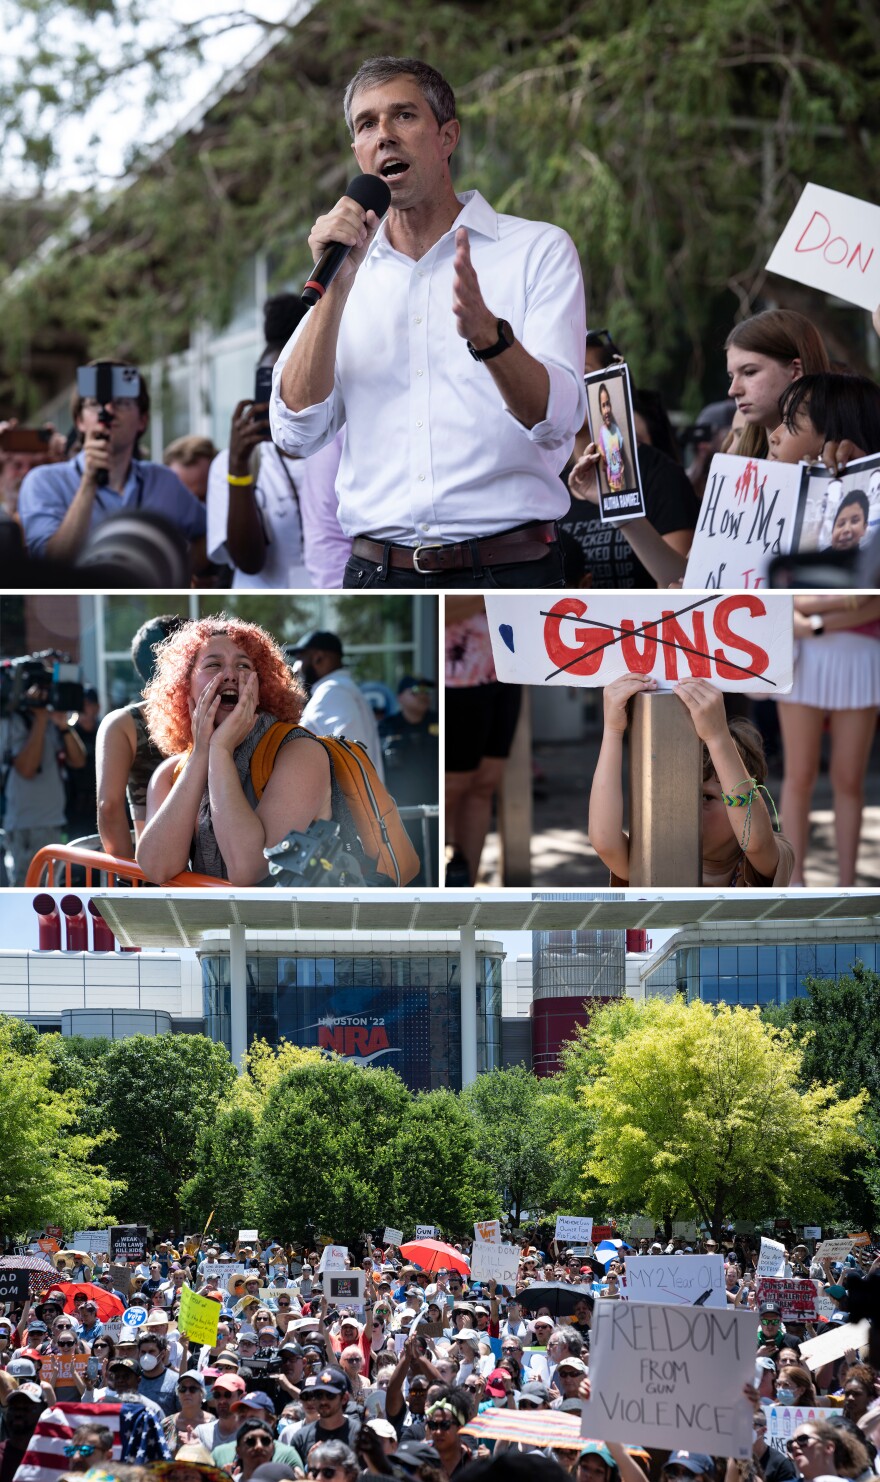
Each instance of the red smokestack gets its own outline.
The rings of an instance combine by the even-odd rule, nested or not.
[[[60,908],[66,919],[67,951],[75,952],[88,950],[88,935],[87,920],[80,898],[74,895],[67,895],[60,901]]]
[[[87,909],[92,918],[93,951],[98,952],[114,952],[116,943],[113,932],[100,913],[93,900],[89,899],[87,903]]]
[[[38,951],[55,951],[61,949],[60,919],[53,897],[45,892],[33,897],[32,905],[39,918],[38,925]]]
[[[626,929],[626,951],[636,953],[644,953],[647,949],[648,944],[647,939],[647,931],[643,929]]]

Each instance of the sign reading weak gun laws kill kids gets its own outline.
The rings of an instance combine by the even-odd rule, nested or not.
[[[629,671],[654,678],[667,691],[684,678],[708,679],[721,690],[772,695],[788,692],[792,683],[793,643],[793,600],[784,594],[742,593],[736,595],[645,592],[636,590],[606,595],[552,597],[552,593],[505,595],[487,592],[485,599],[497,678],[504,683],[604,686]]]
[[[752,1407],[742,1394],[745,1383],[753,1380],[758,1318],[755,1313],[661,1304],[596,1302],[591,1331],[590,1358],[591,1400],[583,1405],[582,1434],[603,1439],[672,1450],[686,1449],[720,1456],[749,1457],[752,1445]]]

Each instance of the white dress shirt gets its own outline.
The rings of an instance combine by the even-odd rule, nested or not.
[[[376,719],[368,700],[344,666],[317,680],[301,718],[301,724],[319,735],[329,735],[363,743],[381,779],[385,780],[382,748]]]
[[[410,545],[479,537],[531,521],[562,517],[570,499],[559,477],[586,414],[583,375],[586,325],[583,281],[577,252],[569,236],[556,226],[496,213],[478,192],[465,192],[457,221],[418,262],[391,248],[383,222],[358,273],[343,312],[337,347],[334,389],[326,401],[293,414],[280,399],[280,372],[306,322],[302,322],[276,363],[270,412],[273,440],[288,453],[306,456],[324,445],[344,424],[346,437],[337,483],[340,523],[348,536],[363,534]],[[468,228],[471,257],[485,301],[496,316],[508,320],[518,341],[547,368],[550,385],[546,418],[529,430],[509,412],[487,367],[471,357],[451,309],[456,228]]]
[[[343,438],[332,440],[314,456],[303,460],[286,458],[270,443],[262,443],[255,492],[267,545],[264,565],[258,573],[247,574],[235,567],[232,588],[286,589],[291,588],[340,588],[351,544],[340,528],[336,514],[335,482]],[[230,492],[228,481],[228,448],[217,455],[210,466],[207,495],[207,547],[209,560],[235,566],[226,546]]]

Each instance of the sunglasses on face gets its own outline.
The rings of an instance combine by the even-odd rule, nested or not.
[[[71,1350],[75,1347],[75,1343],[60,1342],[56,1345],[59,1350]]]
[[[438,1420],[430,1418],[426,1420],[426,1428],[442,1432],[448,1431],[453,1428],[453,1422],[449,1420]]]
[[[245,1438],[244,1444],[247,1449],[253,1449],[258,1448],[268,1449],[272,1448],[274,1444],[272,1440],[265,1436],[254,1435]]]
[[[78,1445],[71,1443],[64,1446],[64,1455],[68,1457],[80,1456],[87,1457],[93,1454],[96,1449],[94,1445],[83,1443]]]
[[[808,1446],[816,1443],[817,1438],[807,1435],[796,1435],[789,1440],[786,1444],[786,1450],[790,1455],[794,1448],[803,1449]]]
[[[334,1467],[326,1466],[307,1468],[307,1475],[312,1478],[332,1479],[336,1476],[338,1468]]]
[[[201,1393],[199,1386],[193,1385],[178,1385],[178,1394],[197,1394]]]

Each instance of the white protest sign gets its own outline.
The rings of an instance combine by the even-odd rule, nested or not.
[[[774,1449],[787,1455],[787,1444],[797,1428],[806,1423],[817,1421],[827,1421],[832,1415],[841,1414],[839,1410],[803,1404],[798,1406],[784,1406],[764,1401],[763,1405],[767,1422],[766,1441]]]
[[[792,599],[784,594],[659,592],[635,590],[610,594],[568,595],[487,593],[485,599],[496,672],[500,682],[538,685],[604,686],[629,671],[655,678],[660,689],[669,690],[683,678],[707,678],[722,690],[773,695],[790,690],[792,681],[793,619]]]
[[[638,1216],[633,1216],[630,1221],[629,1228],[629,1233],[632,1238],[653,1238],[655,1231],[655,1224],[653,1220],[648,1217]]]
[[[472,1247],[470,1277],[472,1281],[489,1281],[493,1279],[500,1284],[511,1288],[515,1287],[520,1262],[521,1252],[519,1247],[500,1243],[478,1242]]]
[[[817,1304],[818,1286],[815,1281],[804,1278],[779,1278],[759,1277],[756,1283],[756,1298],[759,1306],[766,1302],[777,1303],[783,1321],[812,1322],[818,1317]]]
[[[816,1257],[821,1260],[828,1259],[832,1261],[842,1261],[850,1254],[853,1244],[852,1238],[843,1238],[825,1239],[816,1249]]]
[[[677,1221],[672,1223],[672,1233],[674,1237],[680,1237],[689,1240],[696,1240],[697,1236],[697,1227],[695,1221]]]
[[[106,1230],[79,1230],[75,1232],[70,1242],[69,1249],[76,1251],[82,1251],[90,1253],[109,1253],[110,1245],[110,1231]]]
[[[770,1277],[781,1277],[785,1275],[786,1260],[785,1246],[781,1243],[762,1235],[759,1257],[755,1269],[755,1278]]]
[[[363,1311],[364,1299],[365,1273],[359,1268],[342,1271],[328,1268],[324,1282],[325,1294],[329,1303]]]
[[[591,1400],[583,1404],[582,1435],[670,1450],[687,1449],[701,1453],[746,1458],[752,1453],[752,1408],[742,1393],[744,1384],[753,1380],[758,1320],[756,1314],[739,1311],[610,1301],[596,1303],[591,1327],[590,1360]]]
[[[822,1228],[815,1226],[804,1226],[803,1231],[804,1239],[810,1239],[821,1240],[822,1232]]]
[[[415,1239],[436,1238],[437,1234],[437,1230],[436,1226],[427,1224],[421,1224],[416,1226],[415,1235]]]
[[[403,1240],[403,1231],[390,1227],[386,1227],[383,1236],[383,1244],[397,1246],[399,1247]]]
[[[117,1344],[120,1340],[123,1322],[123,1317],[114,1317],[103,1323],[103,1336],[111,1338]]]
[[[684,578],[684,589],[720,589],[764,587],[770,563],[775,556],[788,553],[794,548],[804,481],[804,467],[718,453],[713,457]]]
[[[832,295],[870,311],[880,305],[880,207],[828,188],[809,183],[805,188],[766,265],[767,270]]]
[[[588,1242],[592,1241],[593,1217],[572,1217],[559,1215],[556,1220],[555,1239],[559,1242]]]
[[[474,1224],[474,1236],[475,1242],[499,1244],[501,1240],[501,1232],[500,1219],[479,1221]]]
[[[839,1310],[833,1299],[822,1290],[817,1290],[816,1305],[816,1314],[818,1320],[827,1322],[831,1320]]]
[[[328,1244],[324,1247],[318,1267],[318,1272],[341,1270],[345,1269],[348,1252],[348,1246]]]
[[[239,1230],[238,1239],[240,1244],[254,1242],[258,1240],[258,1229]]]
[[[210,1262],[204,1261],[198,1268],[198,1278],[203,1281],[211,1277],[219,1278],[242,1273],[249,1269],[245,1262]]]
[[[672,1256],[660,1256],[625,1257],[625,1289],[620,1294],[629,1300],[656,1303],[691,1305],[702,1305],[714,1308],[727,1308],[727,1304],[723,1257],[719,1255],[694,1255]]]
[[[128,1308],[122,1315],[122,1323],[129,1327],[136,1328],[140,1327],[145,1322],[148,1314],[145,1308]]]
[[[800,1359],[812,1372],[816,1372],[826,1364],[843,1356],[849,1347],[859,1351],[867,1346],[870,1332],[870,1324],[866,1319],[856,1324],[850,1323],[832,1325],[820,1335],[800,1344]]]

